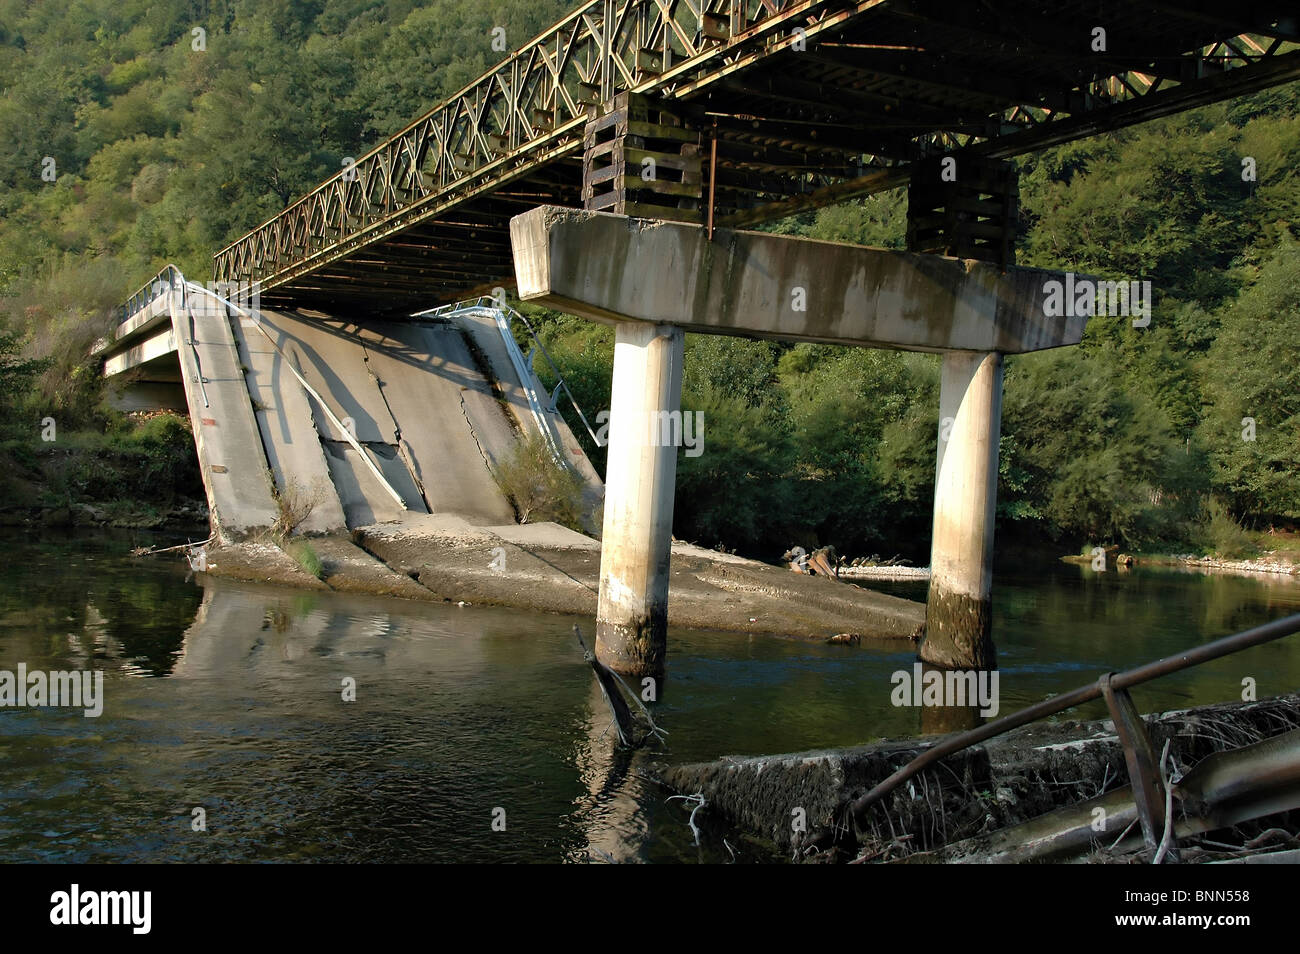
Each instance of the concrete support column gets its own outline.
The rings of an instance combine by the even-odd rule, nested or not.
[[[935,492],[930,582],[925,637],[920,650],[922,660],[947,669],[992,669],[997,665],[991,635],[990,605],[1003,372],[1001,353],[944,352],[940,402],[940,428]]]
[[[680,413],[684,334],[681,328],[671,325],[621,321],[616,327],[607,464],[599,598],[596,633],[596,656],[607,667],[626,674],[659,678],[664,671],[670,550],[677,453],[675,441],[662,438],[678,431],[662,425]]]

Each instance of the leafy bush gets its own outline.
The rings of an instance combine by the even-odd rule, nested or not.
[[[56,441],[48,443],[29,436],[19,459],[33,461],[44,484],[47,505],[62,506],[88,501],[113,501],[126,495],[166,507],[178,496],[203,496],[202,484],[188,418],[165,411],[142,421],[125,418],[112,434],[58,429]]]
[[[1259,551],[1251,534],[1239,525],[1225,506],[1218,499],[1210,498],[1205,509],[1205,534],[1215,555],[1222,558],[1231,559],[1255,555]]]
[[[4,322],[0,319],[0,433],[7,433],[12,431],[16,422],[16,411],[17,398],[26,392],[34,379],[47,369],[49,361],[23,357],[22,344],[18,332],[8,330]]]
[[[556,461],[545,438],[539,433],[533,432],[522,438],[516,445],[515,451],[492,470],[493,477],[515,507],[520,523],[552,521],[581,532],[584,483],[567,465]]]

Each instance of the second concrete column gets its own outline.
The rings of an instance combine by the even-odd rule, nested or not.
[[[624,321],[616,326],[606,477],[600,583],[596,636],[596,657],[607,666],[622,673],[659,679],[664,672],[670,552],[677,452],[675,441],[662,439],[681,430],[663,422],[679,421],[684,339],[681,327]]]
[[[996,664],[992,639],[990,606],[1003,373],[1001,353],[947,352],[943,355],[937,471],[933,510],[932,573],[928,596],[925,638],[919,654],[924,661],[949,669],[992,669]]]

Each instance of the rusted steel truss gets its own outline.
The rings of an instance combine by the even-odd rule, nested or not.
[[[709,133],[706,153],[717,160],[703,177],[718,184],[708,209],[720,226],[744,226],[907,183],[909,164],[943,152],[1003,158],[1300,78],[1299,28],[1292,3],[1281,0],[1193,0],[1133,3],[1125,0],[987,0],[959,3],[930,0],[590,0],[487,73],[214,257],[215,279],[260,284],[266,301],[441,298],[509,275],[508,217],[541,202],[581,205],[583,133],[590,109],[628,90],[660,97]],[[1097,26],[1105,30],[1104,50],[1095,50]]]

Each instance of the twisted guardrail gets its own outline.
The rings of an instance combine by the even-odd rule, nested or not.
[[[558,413],[558,400],[562,391],[597,447],[605,445],[590,424],[557,365],[534,328],[525,316],[497,297],[480,296],[417,313],[416,317],[447,317],[476,310],[489,311],[493,313],[513,364],[539,423],[546,434],[542,412]],[[558,382],[548,395],[548,404],[542,405],[530,383],[533,376],[533,359],[536,352],[541,353]],[[515,341],[510,323],[511,319],[519,320],[533,344],[525,356]]]

